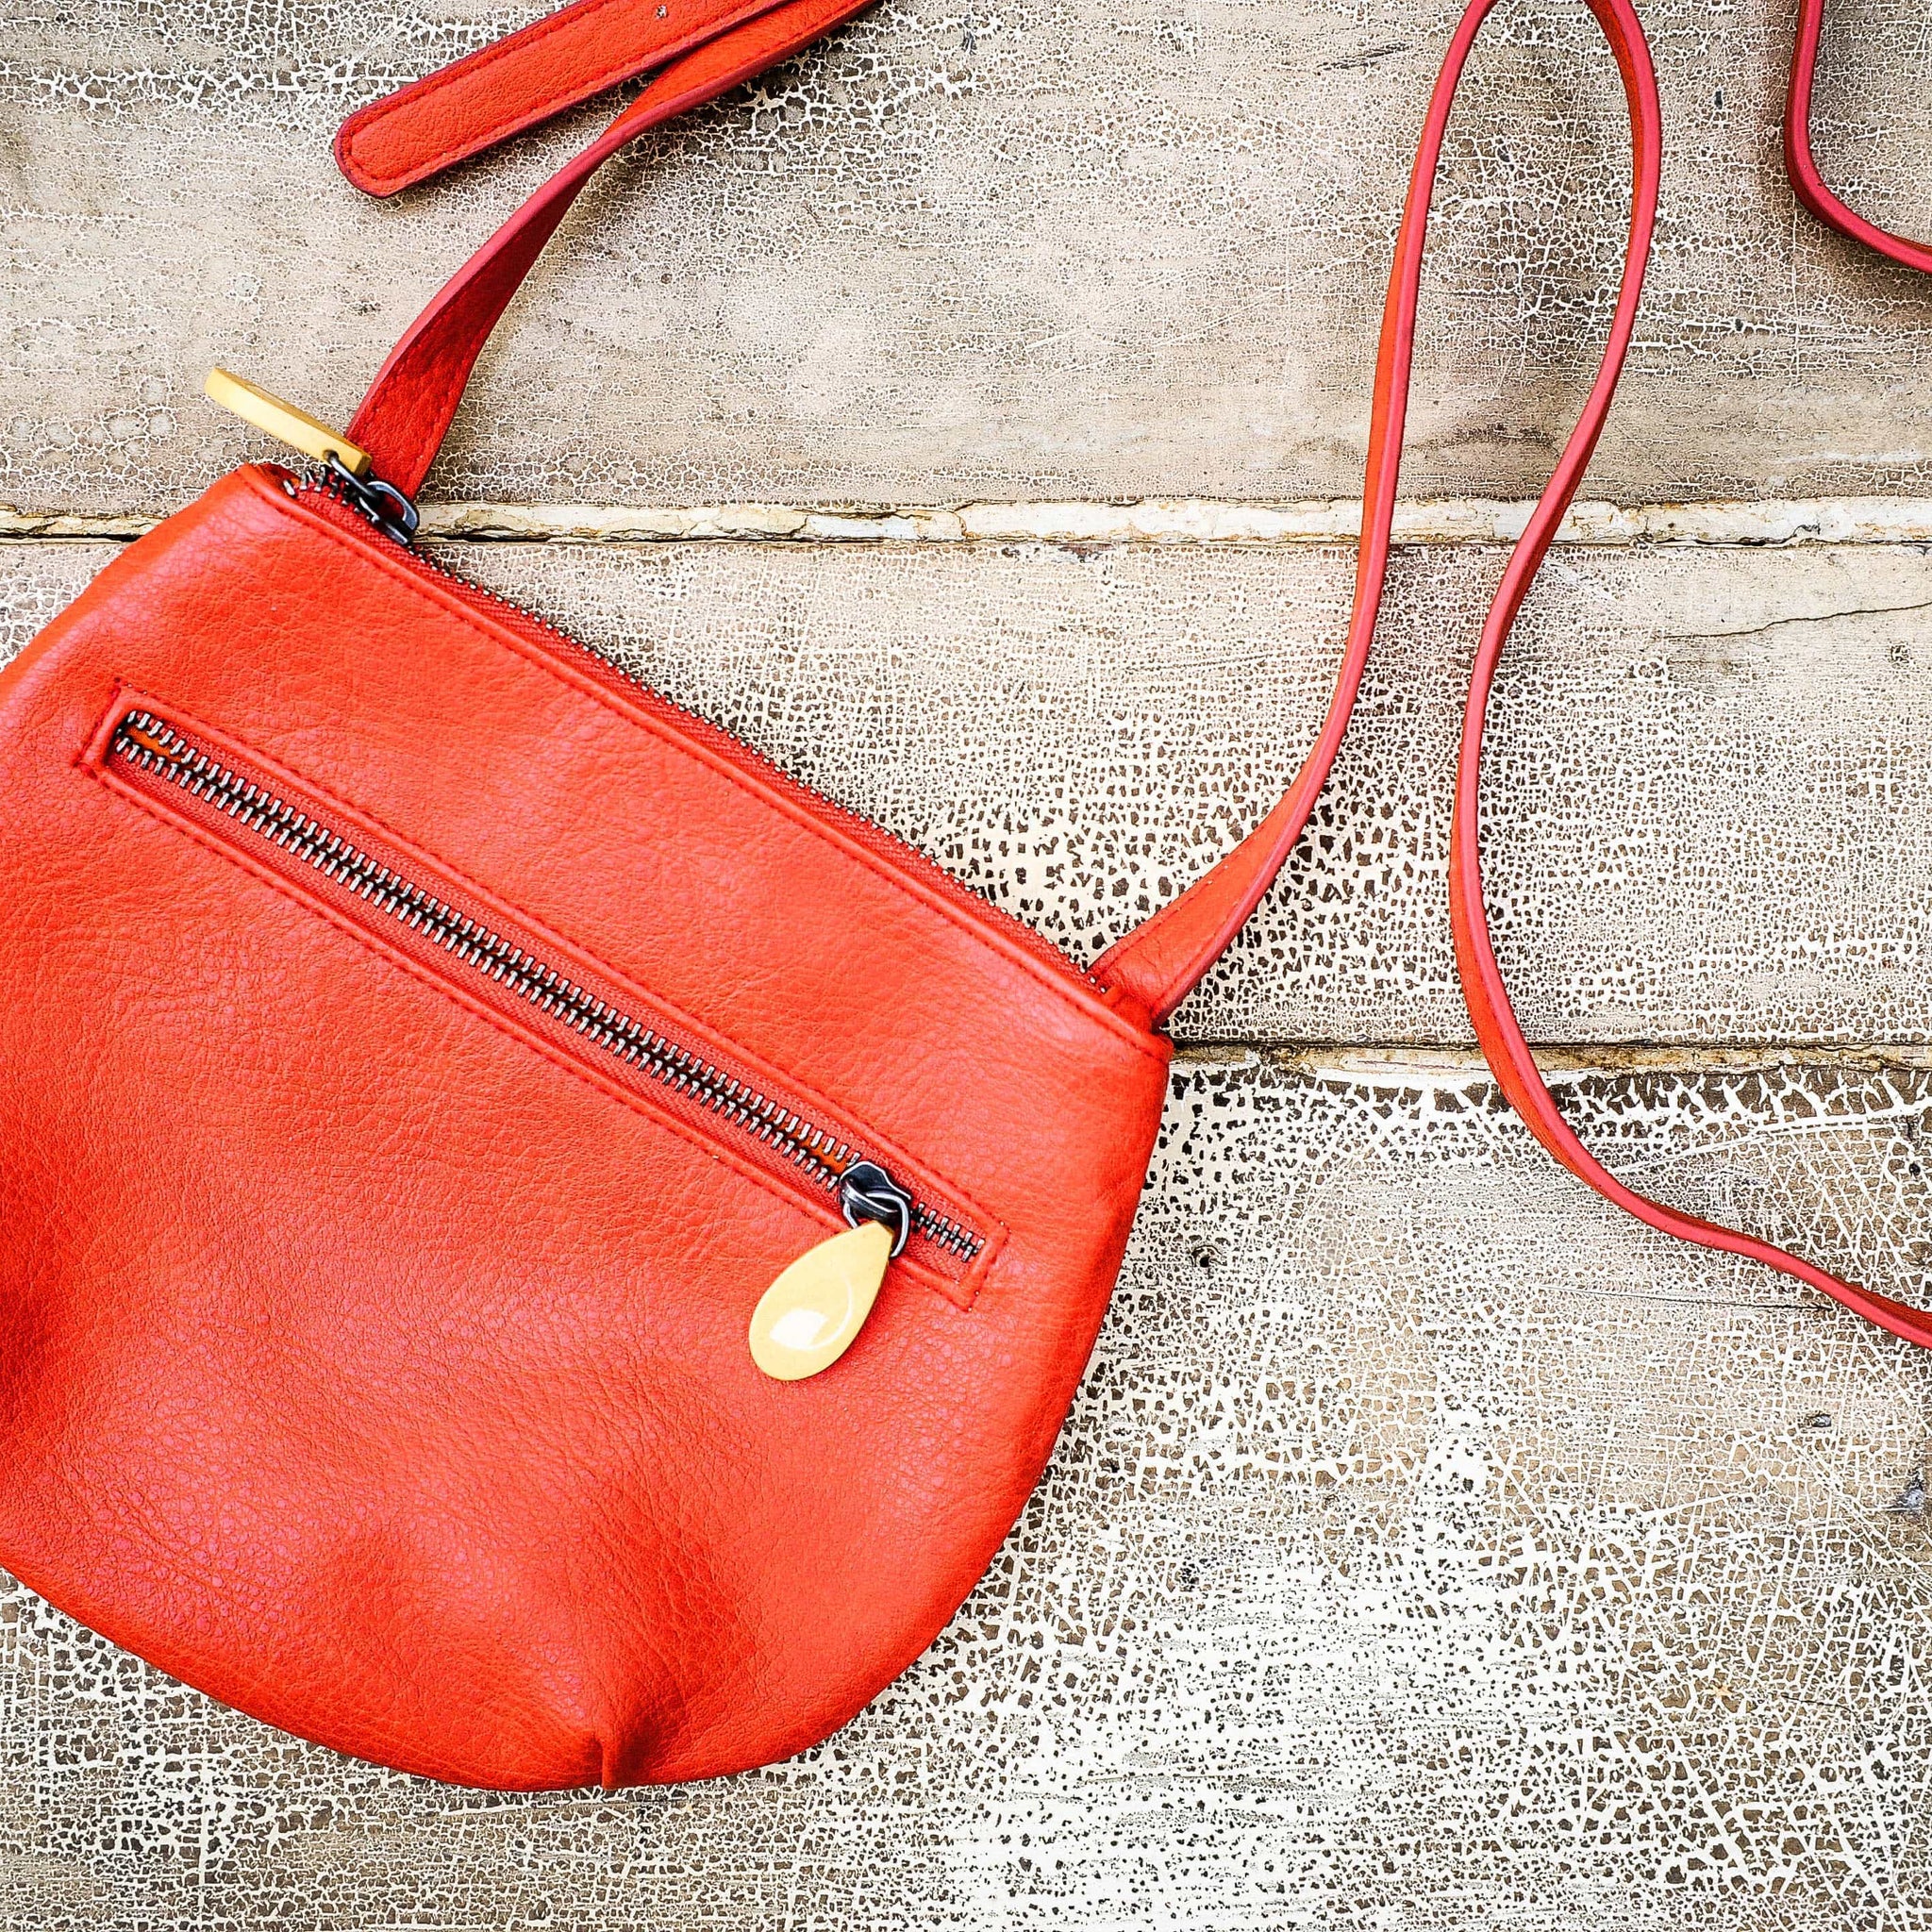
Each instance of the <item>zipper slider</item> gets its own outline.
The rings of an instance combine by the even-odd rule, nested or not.
[[[903,1249],[910,1230],[913,1204],[910,1196],[879,1165],[860,1160],[848,1167],[840,1179],[840,1199],[849,1228],[815,1245],[784,1269],[758,1301],[751,1321],[748,1344],[755,1363],[765,1374],[780,1381],[803,1380],[829,1367],[850,1347],[870,1315],[890,1260]]]
[[[206,378],[205,391],[209,399],[254,426],[322,464],[328,479],[323,486],[350,504],[386,534],[407,546],[412,541],[420,521],[417,506],[404,493],[375,475],[371,454],[325,424],[272,393],[223,369],[215,367]]]

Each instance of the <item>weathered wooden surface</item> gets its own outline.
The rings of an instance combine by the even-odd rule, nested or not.
[[[1932,702],[1924,638],[1932,560],[1916,549],[1566,551],[1548,567],[1494,703],[1489,859],[1499,954],[1533,1036],[1554,1041],[1932,1041]],[[468,545],[448,551],[461,569],[552,617],[839,798],[910,838],[973,885],[1088,958],[1206,866],[1272,800],[1314,734],[1332,674],[1353,569],[1344,552],[831,547]],[[1446,838],[1461,686],[1498,552],[1457,547],[1400,558],[1363,705],[1312,838],[1259,917],[1177,1023],[1187,1040],[1422,1041],[1469,1039],[1446,930]],[[107,545],[11,547],[15,636],[32,630],[110,553]]]
[[[1345,496],[1357,487],[1374,322],[1409,153],[1454,9],[1432,0],[1018,4],[999,9],[887,8],[764,86],[643,143],[609,170],[518,311],[514,346],[495,354],[435,487],[445,497],[941,502],[979,495]],[[539,10],[542,0],[215,8],[192,0],[82,0],[10,7],[0,75],[0,187],[11,301],[0,342],[0,499],[24,508],[168,508],[244,446],[197,393],[204,368],[220,358],[341,417],[424,298],[525,190],[595,125],[594,115],[386,207],[367,203],[333,174],[326,139],[351,106]],[[1793,207],[1776,156],[1789,0],[1658,0],[1648,8],[1670,137],[1659,244],[1630,375],[1592,478],[1613,499],[1921,489],[1927,474],[1932,293],[1821,230]],[[1511,0],[1476,59],[1441,196],[1409,486],[1416,493],[1533,494],[1567,424],[1613,294],[1627,147],[1610,64],[1574,0]],[[1826,168],[1862,208],[1908,229],[1931,227],[1929,51],[1916,0],[1835,0],[1817,122]]]
[[[1922,1928],[1932,1924],[1932,1548],[1924,1496],[1932,1430],[1932,1362],[1749,1267],[1693,1257],[1616,1217],[1555,1172],[1468,1065],[1278,1068],[1241,1057],[1183,1066],[1115,1309],[1048,1476],[991,1573],[922,1663],[837,1740],[773,1772],[674,1791],[499,1798],[385,1774],[294,1742],[179,1689],[16,1591],[0,1603],[0,1918],[46,1932],[135,1926],[731,1928]],[[1790,1066],[1579,1080],[1573,1113],[1593,1142],[1683,1204],[1802,1236],[1814,1253],[1897,1292],[1925,1290],[1924,1074]]]
[[[924,1660],[846,1732],[793,1764],[705,1788],[523,1799],[456,1791],[359,1767],[208,1705],[0,1580],[0,1927],[362,1928],[1336,1927],[1932,1932],[1932,1364],[1778,1278],[1649,1236],[1561,1176],[1504,1111],[1471,1053],[1448,951],[1443,871],[1459,687],[1498,550],[1466,543],[1403,553],[1361,710],[1312,839],[1237,950],[1178,1017],[1186,1052],[1121,1293],[1050,1474],[994,1570]],[[1349,596],[1345,548],[1061,546],[985,538],[1345,531],[1345,512],[1267,506],[1356,492],[1376,309],[1410,144],[1455,7],[1430,0],[1021,4],[996,12],[885,8],[773,81],[613,165],[524,301],[432,487],[488,528],[859,529],[705,504],[1005,507],[915,531],[975,543],[461,544],[449,554],[914,841],[1085,958],[1206,865],[1272,798],[1315,728]],[[1489,861],[1499,952],[1533,1038],[1569,1044],[1571,1117],[1624,1177],[1905,1297],[1932,1303],[1924,1143],[1932,1129],[1932,701],[1924,672],[1932,560],[1920,546],[1841,541],[1783,551],[1567,548],[1546,570],[1494,702]],[[380,208],[331,172],[326,137],[349,107],[542,9],[542,0],[212,7],[196,0],[21,0],[0,48],[0,506],[136,521],[167,510],[253,443],[198,397],[219,359],[339,417],[440,276],[597,122],[591,115]],[[1591,513],[1608,535],[1906,537],[1932,529],[1932,288],[1835,242],[1793,208],[1775,157],[1786,0],[1654,0],[1669,143],[1659,245],[1629,377],[1586,491],[1628,506],[1728,493],[1743,504]],[[1407,491],[1511,500],[1539,487],[1609,309],[1626,148],[1607,63],[1575,0],[1506,0],[1450,138]],[[1833,0],[1818,128],[1827,173],[1875,219],[1932,232],[1932,43],[1907,0]],[[0,541],[0,658],[79,591],[112,545]],[[1506,510],[1429,508],[1430,531],[1478,534]],[[1816,509],[1759,501],[1832,492],[1918,497]]]

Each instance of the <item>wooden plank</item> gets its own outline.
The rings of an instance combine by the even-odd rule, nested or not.
[[[1423,0],[1288,0],[1262,11],[1232,0],[1023,0],[995,13],[883,11],[767,83],[637,147],[596,189],[518,313],[514,346],[494,354],[433,491],[443,498],[922,503],[1036,496],[1333,497],[1357,491],[1375,317],[1411,146],[1451,15]],[[215,10],[185,0],[82,0],[10,22],[0,84],[7,170],[0,499],[25,510],[169,508],[248,446],[198,395],[206,366],[221,359],[340,418],[441,277],[596,123],[592,115],[386,207],[365,203],[332,173],[326,140],[348,108],[543,7],[414,0]],[[1922,282],[1827,236],[1794,207],[1774,158],[1790,8],[1780,0],[1714,9],[1675,1],[1649,8],[1671,140],[1657,258],[1626,392],[1592,471],[1591,491],[1619,501],[1922,490],[1926,479],[1932,311]],[[1618,258],[1625,140],[1608,64],[1579,6],[1510,3],[1475,60],[1441,192],[1408,490],[1419,494],[1533,495],[1580,394]],[[1907,0],[1835,0],[1818,125],[1827,171],[1877,216],[1923,227],[1931,50]]]
[[[1291,1068],[1236,1056],[1183,1063],[1121,1291],[1046,1481],[983,1584],[922,1662],[830,1745],[767,1773],[685,1790],[497,1798],[382,1774],[229,1714],[103,1644],[16,1587],[0,1598],[0,1919],[39,1927],[432,1925],[1089,1927],[1491,1924],[1555,1932],[1610,1920],[1639,1928],[1915,1926],[1932,1881],[1932,1550],[1924,1501],[1932,1361],[1745,1264],[1689,1253],[1616,1216],[1552,1168],[1463,1060],[1371,1070],[1359,1058]],[[1770,1058],[1754,1069],[1583,1075],[1570,1087],[1579,1129],[1626,1167],[1633,1123],[1648,1135],[1645,1183],[1702,1211],[1736,1214],[1894,1292],[1925,1292],[1927,1075]]]
[[[1345,551],[664,545],[467,544],[443,549],[465,571],[555,620],[826,791],[911,840],[977,888],[1087,959],[1202,870],[1268,805],[1316,731],[1347,607],[1352,561]],[[1916,549],[1567,551],[1548,566],[1494,702],[1488,852],[1499,955],[1533,1036],[1549,1041],[1922,1041],[1932,1034],[1932,695],[1922,640],[1932,562]],[[1469,1039],[1449,947],[1445,884],[1447,819],[1462,682],[1498,553],[1458,547],[1399,557],[1378,657],[1314,836],[1222,967],[1178,1017],[1183,1040],[1427,1041]],[[110,548],[25,544],[6,550],[16,640],[39,625]]]

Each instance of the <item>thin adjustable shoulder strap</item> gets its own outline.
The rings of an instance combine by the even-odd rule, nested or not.
[[[1825,0],[1800,0],[1790,76],[1784,129],[1784,144],[1788,176],[1798,198],[1816,217],[1848,238],[1863,243],[1897,264],[1932,274],[1932,247],[1881,229],[1856,213],[1825,184],[1814,158],[1810,131],[1812,93]]]
[[[372,455],[376,475],[412,496],[440,449],[482,347],[542,248],[588,180],[608,158],[649,128],[690,110],[794,54],[871,4],[873,0],[789,0],[708,41],[664,68],[593,143],[535,192],[439,291],[383,364],[349,427],[349,437]]]
[[[1480,776],[1487,707],[1497,665],[1526,595],[1584,473],[1609,408],[1636,318],[1657,201],[1660,154],[1659,108],[1647,47],[1629,0],[1589,0],[1618,61],[1631,118],[1634,182],[1629,237],[1618,303],[1598,374],[1559,461],[1509,559],[1487,614],[1473,669],[1460,742],[1450,858],[1451,925],[1464,999],[1487,1061],[1506,1096],[1538,1141],[1567,1169],[1612,1203],[1658,1231],[1704,1247],[1742,1256],[1807,1284],[1903,1340],[1932,1348],[1932,1314],[1846,1282],[1769,1243],[1669,1208],[1625,1187],[1586,1150],[1543,1081],[1503,984],[1490,938],[1480,866]],[[1403,220],[1384,318],[1373,414],[1355,613],[1336,694],[1317,745],[1283,802],[1221,866],[1104,957],[1096,970],[1159,1017],[1172,1010],[1238,930],[1298,838],[1341,742],[1369,648],[1387,559],[1428,199],[1451,102],[1470,43],[1494,0],[1474,0],[1450,47],[1427,116]]]
[[[1774,1246],[1659,1204],[1625,1187],[1585,1149],[1541,1077],[1500,974],[1489,932],[1480,865],[1480,779],[1487,705],[1497,665],[1535,566],[1521,544],[1510,563],[1479,641],[1463,722],[1452,831],[1450,882],[1452,925],[1465,1001],[1487,1060],[1506,1095],[1538,1140],[1558,1161],[1609,1201],[1655,1229],[1699,1245],[1749,1257],[1820,1291],[1892,1334],[1920,1346],[1932,1347],[1932,1314],[1848,1283]],[[1801,0],[1786,129],[1790,175],[1800,198],[1829,225],[1904,265],[1932,270],[1932,251],[1873,227],[1843,206],[1822,183],[1810,157],[1807,112],[1824,0]]]
[[[1663,1205],[1624,1185],[1585,1148],[1542,1079],[1505,987],[1491,941],[1481,872],[1481,766],[1489,695],[1511,627],[1589,452],[1585,447],[1572,470],[1574,437],[1551,489],[1567,474],[1571,482],[1554,514],[1548,491],[1504,573],[1478,642],[1463,719],[1452,829],[1449,885],[1452,929],[1464,998],[1484,1055],[1507,1098],[1540,1142],[1567,1169],[1614,1205],[1660,1232],[1708,1249],[1736,1254],[1775,1270],[1829,1296],[1890,1333],[1918,1346],[1932,1347],[1932,1314],[1845,1281],[1780,1248]],[[1803,198],[1833,225],[1907,264],[1932,268],[1932,254],[1862,224],[1824,191],[1812,170],[1809,178],[1839,214],[1828,212],[1805,191],[1795,165],[1791,175]],[[1822,0],[1803,0],[1787,135],[1805,125]],[[1611,337],[1619,358],[1634,314],[1635,290],[1628,274]],[[1600,424],[1616,375],[1607,358],[1584,416]],[[1620,48],[1627,89],[1631,68]],[[1801,152],[1808,169],[1807,136]]]
[[[1372,643],[1388,567],[1430,200],[1449,116],[1469,51],[1495,0],[1472,0],[1451,41],[1425,116],[1400,225],[1383,314],[1372,407],[1353,611],[1334,693],[1315,744],[1282,799],[1241,843],[1202,878],[1114,945],[1094,965],[1095,975],[1158,1023],[1166,1018],[1220,957],[1261,899],[1300,838],[1343,740]],[[1590,0],[1590,7],[1618,62],[1632,127],[1634,193],[1619,302],[1594,385],[1511,562],[1526,590],[1580,481],[1610,405],[1636,315],[1654,217],[1659,166],[1660,113],[1647,43],[1629,0]]]
[[[1585,1148],[1541,1077],[1503,981],[1491,941],[1480,867],[1481,769],[1488,700],[1513,624],[1577,482],[1607,407],[1634,313],[1641,259],[1637,231],[1646,227],[1656,191],[1655,138],[1637,131],[1640,152],[1648,139],[1653,158],[1639,163],[1640,219],[1633,219],[1632,253],[1607,357],[1578,430],[1591,425],[1588,443],[1574,436],[1556,476],[1509,559],[1478,641],[1462,725],[1452,830],[1449,878],[1452,930],[1464,999],[1485,1058],[1507,1098],[1537,1139],[1561,1164],[1611,1203],[1660,1232],[1703,1247],[1745,1257],[1816,1289],[1899,1338],[1932,1348],[1932,1314],[1847,1282],[1767,1242],[1663,1205],[1624,1185]],[[1792,78],[1793,124],[1804,126],[1822,0],[1804,0]],[[1819,213],[1896,259],[1932,267],[1932,256],[1868,227],[1833,200],[1846,220]],[[1618,47],[1627,90],[1631,89],[1632,57],[1643,54],[1632,22],[1629,50]],[[1646,58],[1640,69],[1655,114]],[[1638,128],[1637,93],[1632,92],[1633,128]]]

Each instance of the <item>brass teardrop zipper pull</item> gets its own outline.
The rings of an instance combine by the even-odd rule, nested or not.
[[[757,1366],[772,1378],[790,1382],[816,1374],[838,1359],[856,1338],[872,1309],[891,1257],[891,1233],[879,1223],[867,1223],[818,1243],[786,1268],[759,1300],[750,1326],[750,1350]]]
[[[838,1360],[857,1338],[872,1310],[889,1263],[903,1246],[910,1228],[912,1201],[877,1164],[861,1161],[847,1169],[840,1183],[841,1204],[850,1224],[847,1230],[816,1244],[784,1269],[760,1298],[750,1323],[749,1348],[756,1366],[774,1380],[793,1381],[815,1375]]]

